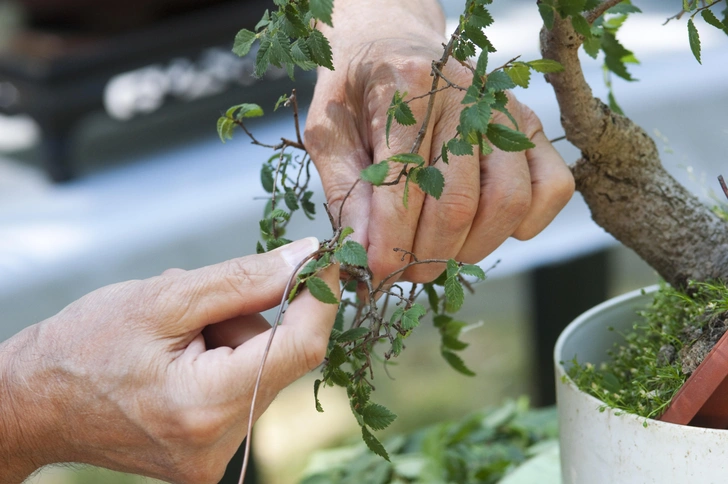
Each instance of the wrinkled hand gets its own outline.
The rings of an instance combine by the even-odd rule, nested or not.
[[[404,207],[402,201],[404,185],[374,187],[361,182],[347,199],[342,212],[342,223],[355,229],[354,237],[367,248],[371,267],[378,280],[404,265],[400,253],[392,252],[395,247],[413,252],[419,259],[452,258],[469,263],[479,262],[509,237],[528,240],[544,229],[569,200],[574,190],[573,177],[561,158],[545,136],[540,121],[531,110],[511,96],[507,108],[536,147],[525,152],[509,153],[498,150],[487,156],[450,156],[450,164],[436,163],[445,177],[445,188],[439,201],[427,196],[416,186],[410,183],[409,208]],[[321,27],[333,45],[335,71],[320,69],[314,97],[308,116],[305,137],[306,145],[316,164],[333,214],[338,214],[341,203],[362,169],[398,153],[410,151],[426,111],[427,97],[411,102],[410,106],[418,122],[415,126],[405,127],[393,123],[389,146],[385,142],[386,113],[395,90],[408,93],[405,99],[428,93],[431,87],[431,61],[442,57],[444,22],[437,6],[423,7],[430,2],[410,2],[403,0],[398,8],[372,2],[337,2],[333,29]],[[464,93],[453,88],[437,94],[430,125],[419,153],[429,161],[439,155],[442,144],[455,136]],[[443,270],[442,265],[411,266],[402,276],[417,283],[432,280]],[[443,72],[447,79],[461,86],[469,86],[470,72],[451,58]],[[493,122],[513,126],[503,113],[495,112]],[[398,165],[393,167],[389,180],[402,168]]]
[[[8,387],[18,426],[7,433],[18,434],[35,467],[52,462],[85,462],[180,483],[218,483],[229,460],[245,436],[252,392],[271,326],[257,313],[278,304],[294,265],[318,248],[316,239],[305,239],[268,253],[238,259],[192,271],[172,270],[152,279],[115,284],[98,290],[73,303],[57,315],[15,336],[0,348],[0,369],[7,379],[1,381],[0,400],[7,396],[2,391]],[[305,291],[290,304],[268,355],[256,406],[259,416],[280,390],[322,362],[338,305],[320,303]],[[338,295],[337,270],[333,266],[322,276]]]

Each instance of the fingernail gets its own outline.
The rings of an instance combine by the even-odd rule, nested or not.
[[[315,237],[310,237],[301,239],[281,247],[281,255],[286,262],[293,268],[294,268],[307,256],[316,251],[319,247],[319,240]]]

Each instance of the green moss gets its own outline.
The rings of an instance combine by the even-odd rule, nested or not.
[[[640,313],[641,321],[635,323],[631,331],[623,335],[625,340],[610,352],[611,360],[598,366],[588,362],[582,363],[575,360],[568,374],[580,389],[603,401],[606,406],[648,418],[654,418],[662,414],[673,397],[689,376],[683,372],[680,355],[683,348],[694,343],[695,339],[705,326],[728,310],[728,287],[722,283],[691,283],[686,293],[665,285],[657,292],[651,305]]]

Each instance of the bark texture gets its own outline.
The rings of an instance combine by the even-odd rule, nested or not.
[[[683,286],[690,280],[728,279],[728,225],[674,179],[662,166],[655,143],[641,128],[627,118],[612,112],[604,103],[594,97],[583,75],[577,52],[583,40],[574,30],[570,22],[557,16],[553,29],[541,31],[542,57],[559,61],[566,71],[546,76],[556,94],[567,139],[582,151],[582,158],[572,167],[577,187],[589,205],[594,221],[634,251],[656,270],[666,281],[676,286]]]

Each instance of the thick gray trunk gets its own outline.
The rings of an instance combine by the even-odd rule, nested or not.
[[[561,120],[568,140],[582,151],[582,157],[573,168],[576,184],[591,210],[594,221],[649,263],[668,283],[682,287],[689,280],[728,279],[728,225],[674,179],[663,168],[654,142],[642,129],[627,118],[614,113],[593,95],[584,78],[578,56],[578,50],[582,40],[570,24],[557,17],[552,31],[544,29],[541,36],[543,58],[555,59],[565,67],[566,71],[546,76],[554,89],[561,111]]]

